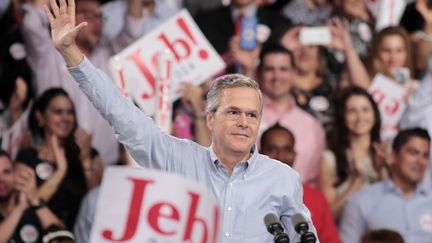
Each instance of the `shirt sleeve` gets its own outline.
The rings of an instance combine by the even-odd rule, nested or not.
[[[408,105],[406,110],[404,114],[401,119],[400,126],[402,129],[412,127],[418,127],[427,128],[428,126],[426,116],[428,116],[428,112],[426,112],[427,108],[432,109],[432,76],[428,73],[421,82],[420,86],[410,97],[408,101]]]
[[[343,243],[360,243],[361,236],[366,232],[366,228],[365,221],[363,211],[361,207],[362,202],[359,197],[359,194],[354,194],[347,202],[342,215],[340,223],[340,233],[341,239]]]
[[[74,226],[74,231],[75,239],[77,243],[86,243],[90,241],[90,235],[95,215],[97,205],[96,205],[99,193],[99,188],[101,187],[97,187],[89,192],[82,202],[81,207],[78,214],[76,222]]]
[[[114,129],[117,139],[124,144],[135,160],[143,167],[175,171],[175,168],[169,168],[168,164],[173,167],[177,163],[170,163],[167,161],[173,161],[172,156],[172,142],[176,139],[161,131],[153,122],[150,117],[147,116],[128,99],[121,94],[106,74],[92,65],[86,57],[77,67],[68,69],[71,74],[78,83],[80,88],[99,112],[110,124]]]
[[[309,232],[311,232],[315,235],[317,239],[316,243],[319,243],[320,241],[318,238],[316,230],[312,222],[310,212],[303,202],[303,188],[301,180],[298,174],[295,183],[295,187],[293,195],[289,195],[292,199],[290,203],[292,205],[288,205],[286,210],[281,214],[281,221],[285,230],[289,236],[290,242],[300,242],[300,235],[295,231],[294,226],[291,221],[293,216],[298,213],[302,214],[306,220],[309,226]]]

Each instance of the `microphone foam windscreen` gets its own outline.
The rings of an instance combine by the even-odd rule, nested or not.
[[[267,214],[264,218],[264,222],[267,227],[270,225],[277,223],[279,223],[278,217],[274,214],[271,213]]]
[[[299,223],[303,223],[307,224],[307,222],[303,215],[298,213],[298,214],[293,215],[292,220],[292,224],[295,226],[299,224]]]

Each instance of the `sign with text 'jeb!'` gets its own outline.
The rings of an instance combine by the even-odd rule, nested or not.
[[[179,176],[163,173],[158,171],[139,168],[121,167],[108,167],[105,172],[98,201],[96,215],[91,234],[91,243],[110,242],[149,243],[164,243],[168,242],[185,243],[218,243],[220,215],[220,209],[217,198],[195,182]]]
[[[368,91],[371,95],[375,101],[377,105],[380,112],[381,118],[381,137],[387,141],[391,141],[395,137],[399,130],[399,123],[404,111],[406,108],[405,95],[406,97],[406,90],[403,86],[381,74],[377,74],[372,81],[371,85],[369,86]]]
[[[171,80],[172,87],[172,91],[170,96],[172,101],[179,98],[178,89],[179,82],[189,82],[198,85],[219,72],[225,68],[225,63],[206,39],[188,12],[183,10],[149,33],[146,34],[140,39],[110,59],[110,70],[112,78],[123,94],[130,97],[137,103],[139,107],[149,115],[153,115],[156,109],[156,103],[157,75],[158,65],[162,65],[157,60],[158,54],[164,51],[168,51],[171,55],[166,61],[166,65],[169,66],[169,75],[166,77]]]

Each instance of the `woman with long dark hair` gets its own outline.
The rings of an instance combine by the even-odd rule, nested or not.
[[[45,201],[52,210],[68,227],[72,228],[83,196],[91,186],[91,180],[85,179],[89,177],[96,178],[100,181],[102,166],[101,159],[96,151],[90,147],[90,143],[84,137],[81,132],[77,132],[77,124],[74,106],[67,93],[62,88],[53,88],[44,92],[38,99],[33,106],[29,116],[29,125],[34,141],[34,147],[20,151],[17,156],[16,160],[33,168],[36,172],[38,189],[38,196]],[[93,167],[100,167],[99,172],[91,175],[87,175],[87,163],[101,165]]]
[[[324,153],[322,159],[320,185],[322,191],[326,197],[332,210],[335,219],[339,218],[343,206],[350,195],[366,185],[386,177],[388,173],[386,165],[385,155],[380,138],[380,131],[381,123],[378,109],[372,97],[364,89],[357,87],[350,87],[342,95],[338,103],[336,118],[336,124],[329,150]]]

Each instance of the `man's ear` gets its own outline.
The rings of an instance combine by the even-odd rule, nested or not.
[[[214,112],[206,112],[206,123],[207,127],[211,132],[213,128],[214,116]]]

